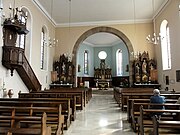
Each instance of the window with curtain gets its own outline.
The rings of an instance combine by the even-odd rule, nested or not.
[[[41,69],[44,69],[45,53],[45,32],[44,28],[42,28],[41,35],[41,64],[40,62]]]
[[[116,53],[116,70],[117,76],[122,76],[123,70],[122,66],[123,67],[122,61],[123,63],[122,58],[122,50],[120,49],[118,49]]]
[[[89,65],[88,60],[88,52],[89,51],[85,50],[84,55],[84,74],[89,74],[88,69]]]
[[[163,70],[167,70],[171,69],[171,54],[170,45],[170,41],[169,26],[167,20],[163,20],[161,24],[160,30],[161,34],[161,44],[162,58]]]

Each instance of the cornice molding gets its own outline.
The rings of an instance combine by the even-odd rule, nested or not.
[[[135,24],[140,23],[151,23],[152,21],[152,19],[142,19],[140,20],[135,20],[137,21],[131,20],[121,20],[109,21],[105,21],[89,22],[85,22],[73,23],[69,23],[71,24],[67,23],[57,24],[56,27],[70,27],[68,26],[73,27],[88,26],[104,26],[111,25],[126,24],[133,24],[137,23]]]
[[[85,41],[83,41],[83,43],[92,47],[108,47],[115,46],[115,45],[123,43],[123,41],[121,40],[117,40],[119,41],[116,41],[110,44],[105,44],[107,45],[103,44],[104,45],[93,44],[89,42]]]
[[[52,19],[50,15],[39,2],[38,0],[32,0],[32,1],[34,4],[39,10],[51,23],[55,28],[57,25],[57,23],[55,22],[53,18]]]

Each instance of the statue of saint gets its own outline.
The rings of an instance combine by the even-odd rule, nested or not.
[[[153,64],[150,65],[150,70],[154,70]]]
[[[66,67],[64,63],[63,62],[62,69],[62,74],[65,74],[66,71],[65,70]]]
[[[136,74],[139,75],[140,73],[140,69],[139,64],[136,64]]]
[[[143,74],[146,74],[147,72],[147,64],[145,60],[144,59],[142,66],[142,70]]]

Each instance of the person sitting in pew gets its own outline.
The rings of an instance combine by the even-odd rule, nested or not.
[[[150,97],[150,103],[157,104],[161,104],[165,103],[165,97],[164,96],[160,96],[160,91],[158,89],[154,89],[153,94],[154,95]],[[149,108],[156,109],[164,109],[164,106],[154,106],[156,105],[152,106]]]
[[[161,104],[165,103],[165,97],[160,95],[160,91],[158,89],[154,89],[153,92],[153,96],[150,97],[150,103],[157,104]],[[151,108],[149,109],[164,109],[166,108],[162,105],[163,106],[158,106],[154,105],[149,107]],[[162,114],[163,113],[155,113],[151,114],[151,118],[153,115],[156,115],[160,118]]]

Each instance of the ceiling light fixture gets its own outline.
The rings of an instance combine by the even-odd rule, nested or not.
[[[69,23],[69,27],[68,25],[69,29],[69,35],[70,33],[71,21],[71,0],[69,0],[69,19],[68,17],[69,21],[68,19]]]
[[[67,0],[69,1],[68,5],[69,3],[68,7],[69,5],[68,18],[68,37],[70,40],[71,30],[71,0]],[[72,56],[72,54],[68,52],[68,53],[63,54],[67,57],[68,57],[68,61],[72,61],[73,54]]]
[[[58,40],[54,38],[53,39],[50,37],[49,36],[48,43],[48,47],[54,47],[58,46]],[[53,10],[54,0],[51,0],[51,9],[50,20],[52,24],[54,24],[53,21]]]
[[[154,16],[153,20],[153,22],[154,32],[152,36],[149,34],[146,38],[147,42],[152,44],[156,44],[154,45],[159,44],[160,38],[161,37],[160,32],[157,36],[156,32],[155,19],[156,19]],[[154,15],[154,11],[155,5],[154,4],[154,0],[152,0],[153,14]]]
[[[136,45],[137,41],[136,34],[137,36],[136,31],[137,31],[136,24],[136,5],[135,0],[131,1],[134,3],[132,3],[133,9],[133,18],[134,32],[134,42]],[[137,59],[139,54],[137,51],[137,53],[135,52],[131,52],[131,54],[133,58],[133,59]]]

